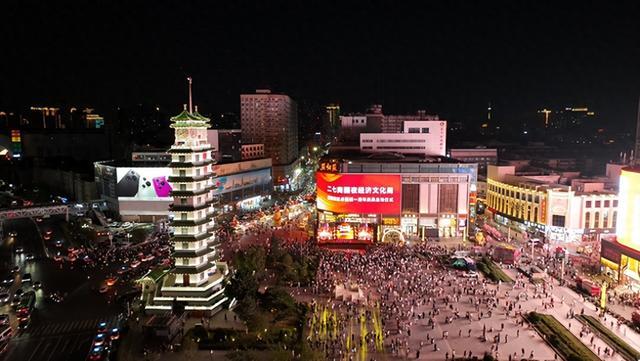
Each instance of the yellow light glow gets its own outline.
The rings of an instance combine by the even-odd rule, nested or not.
[[[626,168],[622,170],[620,177],[619,198],[617,226],[616,230],[618,242],[633,249],[640,250],[640,225],[637,221],[640,217],[640,169],[634,169]]]

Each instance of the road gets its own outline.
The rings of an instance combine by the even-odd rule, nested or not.
[[[42,289],[37,291],[36,309],[33,314],[31,323],[27,329],[14,331],[14,336],[3,359],[10,361],[48,361],[81,360],[86,357],[96,332],[97,324],[101,321],[110,321],[114,325],[118,314],[123,311],[119,306],[109,303],[107,298],[95,291],[97,281],[105,278],[98,270],[89,273],[80,267],[67,264],[60,264],[47,257],[47,253],[54,254],[59,251],[64,252],[70,242],[64,236],[59,224],[64,223],[63,217],[52,217],[39,222],[29,219],[24,219],[5,221],[3,226],[6,235],[15,230],[18,234],[16,238],[5,238],[0,246],[0,261],[4,276],[13,264],[21,267],[21,273],[30,272],[33,280],[42,282]],[[44,295],[56,291],[67,295],[63,302],[58,304],[45,301]],[[31,285],[21,283],[21,277],[17,276],[12,291],[20,287],[27,291]],[[0,308],[0,312],[12,315],[12,326],[16,324],[9,306],[5,305]],[[47,230],[52,230],[51,240],[43,240],[42,233]],[[24,247],[24,253],[20,255],[14,253],[16,247]],[[24,259],[27,253],[33,254],[35,258],[32,262]],[[55,240],[62,240],[64,245],[61,249],[55,246]]]

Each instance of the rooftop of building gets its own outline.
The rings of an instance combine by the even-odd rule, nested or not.
[[[575,179],[581,183],[595,183],[602,184],[602,187],[592,190],[579,190],[581,187],[573,187],[570,185],[558,183],[561,179],[559,174],[551,174],[525,175],[520,173],[513,175],[505,175],[501,182],[510,185],[523,187],[540,191],[545,191],[550,190],[562,192],[568,192],[572,190],[575,192],[575,195],[614,195],[618,194],[615,190],[604,188],[604,182],[600,179],[591,179],[587,178]],[[555,179],[555,181],[551,181],[551,179]],[[536,176],[541,178],[535,178]]]
[[[114,167],[126,167],[145,168],[168,167],[171,161],[147,160],[138,160],[134,161],[130,159],[125,160],[114,160],[98,161],[93,164],[97,164]],[[216,165],[221,165],[237,163],[250,162],[254,162],[260,160],[271,159],[268,157],[258,157],[245,160],[239,160],[235,161],[231,160],[227,161],[225,159],[213,164]]]
[[[196,105],[195,110],[191,111],[188,109],[186,103],[183,107],[184,109],[177,115],[170,118],[171,122],[209,122],[210,119],[202,115],[198,112],[198,108]]]
[[[129,167],[136,168],[147,168],[168,167],[170,162],[168,161],[159,161],[139,160],[135,161],[129,159],[125,160],[112,160],[100,161],[93,163],[95,164],[114,167],[119,168]]]
[[[459,160],[444,156],[433,156],[417,154],[402,154],[394,152],[365,153],[360,151],[358,147],[343,147],[340,149],[333,149],[323,158],[330,159],[340,159],[344,161],[354,161],[364,163],[379,163],[381,162],[394,163],[466,163]]]

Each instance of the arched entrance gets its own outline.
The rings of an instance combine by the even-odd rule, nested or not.
[[[390,243],[403,244],[405,241],[404,236],[400,230],[399,229],[395,229],[391,228],[393,229],[385,229],[382,238],[382,242],[385,243]]]

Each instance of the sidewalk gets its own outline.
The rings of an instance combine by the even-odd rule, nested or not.
[[[530,298],[526,301],[520,302],[526,310],[552,315],[577,338],[579,339],[597,355],[604,360],[626,361],[618,354],[611,356],[604,356],[604,348],[612,348],[595,334],[591,333],[580,338],[580,331],[582,328],[582,323],[576,319],[566,317],[573,308],[574,314],[579,315],[584,307],[584,314],[598,318],[595,307],[592,303],[583,301],[582,296],[578,294],[569,288],[560,286],[556,280],[552,279],[553,285],[554,307],[545,309],[542,304],[543,301],[548,301],[548,299]],[[614,329],[607,327],[636,349],[640,349],[639,345],[640,335],[634,332],[627,331],[626,336]],[[515,277],[518,272],[514,269],[503,269],[510,277]],[[527,283],[527,294],[531,295],[530,291],[531,285]],[[594,340],[592,347],[589,345],[592,335]],[[602,352],[598,355],[598,348],[599,346]],[[607,322],[613,318],[608,317]],[[564,298],[564,302],[560,301]],[[575,302],[575,306],[571,305]]]

